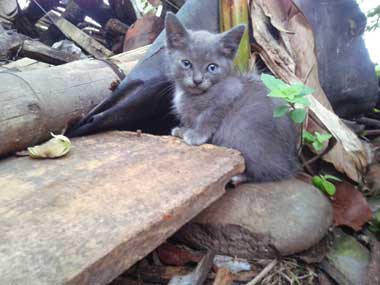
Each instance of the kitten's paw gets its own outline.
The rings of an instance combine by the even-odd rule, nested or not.
[[[248,182],[248,180],[249,180],[247,176],[243,174],[235,176],[234,175],[231,179],[230,183],[232,186],[232,187],[236,188],[237,186],[246,182]]]
[[[171,130],[171,135],[177,137],[182,138],[184,137],[184,133],[188,130],[186,128],[180,127],[176,127]]]
[[[200,145],[205,143],[208,141],[209,137],[208,135],[202,134],[199,133],[194,130],[187,130],[184,134],[183,138],[186,143],[190,145]]]

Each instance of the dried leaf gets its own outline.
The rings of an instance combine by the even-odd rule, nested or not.
[[[339,118],[333,111],[329,102],[320,85],[318,74],[318,66],[315,51],[315,44],[312,30],[306,18],[291,0],[251,0],[250,5],[253,30],[255,39],[258,44],[255,49],[271,71],[278,77],[288,83],[302,83],[316,90],[313,95],[306,97],[310,99],[309,113],[309,121],[315,122],[318,126],[317,131],[327,130],[338,140],[334,147],[323,159],[333,164],[337,170],[347,174],[353,181],[360,181],[368,163],[368,157],[365,146],[359,139]],[[276,34],[270,31],[275,28]]]
[[[343,225],[348,226],[357,231],[361,230],[363,225],[369,221],[372,218],[372,214],[368,204],[362,193],[356,189],[353,185],[347,182],[336,183],[336,193],[334,197],[333,204],[334,224],[338,226]]]
[[[198,262],[201,260],[202,256],[203,255],[199,255],[195,254],[189,250],[167,243],[166,243],[161,245],[161,246],[157,248],[157,253],[161,262],[166,265],[181,266],[182,266],[190,262]]]
[[[30,157],[35,159],[54,158],[58,158],[64,156],[70,151],[71,147],[71,143],[69,139],[65,136],[61,135],[55,135],[52,133],[50,134],[54,137],[53,138],[46,142],[40,145],[32,147],[27,148]]]

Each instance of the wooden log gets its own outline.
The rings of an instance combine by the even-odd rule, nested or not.
[[[13,71],[15,72],[28,71],[46,68],[51,67],[51,66],[52,65],[41,62],[35,60],[27,57],[18,60],[7,64],[5,65],[0,66],[0,72],[3,71]]]
[[[22,149],[47,139],[50,131],[58,133],[65,129],[70,121],[78,119],[104,99],[110,95],[109,85],[118,77],[107,64],[101,61],[91,59],[78,61],[63,65],[34,71],[17,73],[5,72],[0,72],[0,103],[0,135],[1,139],[0,150],[0,157]],[[146,48],[117,56],[114,60],[125,73],[133,68],[139,59],[145,54]]]
[[[44,285],[59,284],[82,285],[98,285],[107,284],[162,243],[184,224],[224,194],[224,187],[231,177],[242,172],[244,168],[244,160],[237,151],[210,145],[197,147],[185,145],[180,139],[125,132],[113,132],[73,139],[73,150],[65,158],[56,160],[34,160],[26,157],[5,159],[0,164],[0,284],[13,284]]]
[[[113,53],[101,44],[91,37],[79,29],[65,18],[52,15],[50,18],[54,23],[56,27],[70,39],[76,43],[86,51],[90,54],[97,58],[105,58],[109,57],[113,55]]]

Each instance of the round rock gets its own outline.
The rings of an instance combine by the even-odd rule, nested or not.
[[[207,249],[212,249],[221,254],[250,258],[264,258],[273,257],[278,254],[289,255],[309,249],[323,238],[327,232],[332,222],[332,208],[328,199],[317,189],[311,185],[299,180],[293,179],[287,181],[271,183],[253,184],[244,184],[230,191],[180,230],[175,237],[193,247]]]

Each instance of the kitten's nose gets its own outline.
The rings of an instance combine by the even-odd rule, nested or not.
[[[193,78],[193,81],[195,85],[200,85],[203,81],[203,79],[201,78]]]

